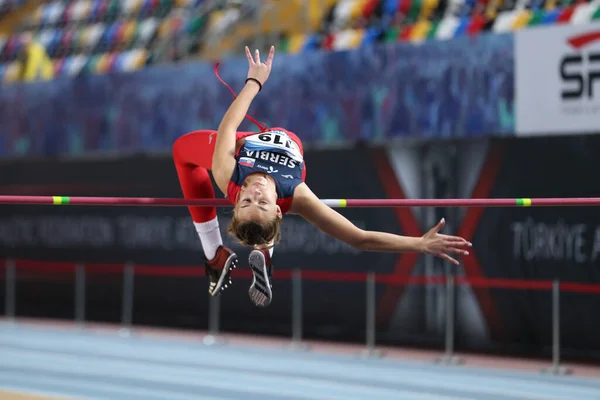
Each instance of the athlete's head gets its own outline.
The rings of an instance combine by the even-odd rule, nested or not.
[[[277,193],[274,181],[261,174],[251,174],[245,180],[239,194],[234,210],[232,221],[228,231],[236,237],[242,244],[252,246],[260,245],[277,244],[281,235],[280,226],[282,218],[282,212],[280,208],[276,203],[277,199]]]

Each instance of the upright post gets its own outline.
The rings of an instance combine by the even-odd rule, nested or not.
[[[134,264],[130,262],[125,264],[123,272],[122,310],[121,321],[121,328],[119,332],[120,335],[127,337],[131,335],[132,327],[134,296],[135,274]]]
[[[559,280],[555,279],[552,286],[552,366],[543,370],[542,372],[557,375],[563,375],[570,374],[572,371],[565,367],[560,366],[560,284]]]
[[[435,361],[438,362],[436,363],[450,365],[457,365],[462,363],[462,360],[454,356],[454,347],[455,325],[454,321],[455,317],[455,279],[451,269],[447,275],[446,286],[446,315],[445,338],[445,349],[444,356]]]
[[[292,349],[301,350],[307,350],[308,346],[302,342],[303,324],[303,314],[302,281],[301,270],[295,269],[292,274],[292,342],[290,346]]]
[[[75,271],[75,317],[76,323],[79,328],[84,328],[85,324],[85,314],[86,292],[85,265],[83,264],[77,264]]]
[[[366,348],[363,352],[363,355],[369,357],[381,357],[382,353],[376,347],[376,286],[375,273],[371,271],[367,274],[366,285],[366,324],[365,328],[366,334]]]
[[[15,323],[16,305],[16,266],[14,260],[7,260],[5,266],[5,313],[6,317],[10,323]]]
[[[203,343],[206,345],[224,344],[224,339],[220,336],[220,295],[215,296],[209,296],[209,311],[208,334],[203,338]]]

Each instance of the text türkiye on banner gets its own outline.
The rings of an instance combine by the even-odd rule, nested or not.
[[[600,22],[556,27],[556,26],[535,28],[519,31],[515,36],[516,130],[518,135],[574,134],[589,133],[596,133],[600,131]]]

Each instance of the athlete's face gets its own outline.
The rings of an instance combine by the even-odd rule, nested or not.
[[[250,220],[255,221],[262,224],[266,224],[276,218],[282,218],[281,208],[276,204],[277,198],[277,194],[275,184],[273,180],[262,174],[252,174],[247,177],[241,189],[238,199],[236,210],[235,210],[237,219],[242,222]]]

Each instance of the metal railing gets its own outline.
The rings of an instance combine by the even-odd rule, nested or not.
[[[552,363],[541,372],[560,375],[571,373],[569,369],[561,365],[560,318],[560,304],[561,284],[560,280],[548,281],[532,281],[530,288],[526,281],[485,279],[481,278],[472,279],[461,277],[455,277],[451,274],[445,277],[391,277],[382,275],[378,276],[373,272],[368,272],[365,276],[366,293],[365,338],[364,348],[360,353],[366,357],[383,357],[383,353],[376,345],[376,286],[378,282],[408,284],[445,283],[446,287],[444,355],[431,361],[448,366],[465,362],[456,356],[454,348],[455,344],[455,290],[457,285],[472,284],[482,287],[487,280],[489,287],[514,289],[551,290],[552,296]],[[124,336],[131,336],[134,331],[133,317],[134,313],[135,281],[136,275],[144,275],[143,271],[154,268],[143,266],[136,267],[133,263],[127,263],[122,268],[123,288],[122,292],[121,321],[119,333]],[[289,348],[305,350],[310,348],[303,338],[303,272],[296,268],[291,273],[292,306],[291,321],[292,330]],[[75,281],[74,302],[74,321],[79,328],[85,328],[86,318],[86,264],[74,264]],[[17,275],[17,263],[13,260],[5,260],[5,318],[13,324],[17,321],[16,313]],[[221,324],[220,297],[209,297],[208,332],[203,338],[204,345],[225,344]],[[600,285],[572,283],[563,283],[563,288],[572,292],[587,293],[600,293]],[[324,272],[307,272],[305,273],[315,279]],[[351,277],[354,282],[359,280],[356,273],[352,273]],[[188,276],[200,276],[199,271],[195,270]],[[513,286],[507,283],[513,281]]]

